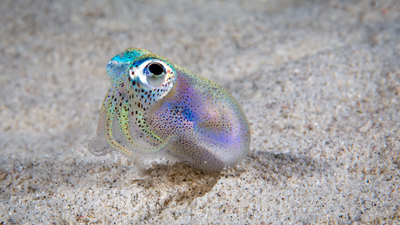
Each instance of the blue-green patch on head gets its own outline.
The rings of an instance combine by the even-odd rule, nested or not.
[[[148,51],[140,48],[128,48],[122,52],[112,58],[108,64],[107,67],[108,76],[111,83],[113,83],[128,75],[132,62],[136,60],[138,58],[144,55],[150,54],[152,53]]]

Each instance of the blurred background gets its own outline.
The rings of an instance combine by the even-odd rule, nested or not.
[[[399,154],[400,32],[400,3],[396,1],[283,0],[185,1],[137,0],[133,1],[23,1],[1,0],[0,8],[0,221],[27,223],[129,223],[257,223],[261,222],[292,223],[400,223],[399,192]],[[238,100],[249,120],[252,132],[252,144],[249,156],[238,169],[217,174],[206,174],[184,166],[157,167],[146,175],[138,175],[128,160],[115,153],[102,157],[94,157],[86,149],[87,142],[95,135],[101,103],[109,87],[105,66],[112,57],[128,47],[139,47],[164,56],[174,63],[221,84]]]

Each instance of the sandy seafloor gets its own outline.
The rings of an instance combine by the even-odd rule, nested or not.
[[[0,7],[0,224],[288,224],[400,224],[400,101],[400,1],[308,1],[304,0],[188,1],[69,1],[22,1],[2,0]],[[93,156],[87,149],[87,142],[95,135],[101,103],[109,85],[105,68],[110,58],[128,47],[141,47],[166,57],[174,63],[215,81],[230,91],[240,104],[250,123],[252,139],[249,155],[237,168],[219,173],[206,173],[172,161],[144,162],[148,169],[140,174],[132,162],[116,152],[100,157]]]

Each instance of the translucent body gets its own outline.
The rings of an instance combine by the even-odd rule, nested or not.
[[[219,171],[236,166],[245,158],[249,150],[250,140],[250,132],[247,120],[239,105],[227,91],[217,84],[209,80],[196,75],[170,62],[166,59],[142,49],[135,49],[131,48],[115,56],[109,63],[107,67],[111,86],[102,105],[96,137],[89,142],[89,150],[96,155],[104,155],[115,149],[131,157],[136,157],[141,155],[162,154],[187,162],[190,166],[207,171]]]

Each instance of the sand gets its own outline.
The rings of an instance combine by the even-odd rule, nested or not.
[[[400,101],[400,1],[308,1],[304,0],[194,1],[68,1],[4,1],[0,2],[0,172],[0,224],[11,224],[240,224],[400,224]],[[143,173],[126,157],[116,152],[100,157],[94,156],[87,150],[87,142],[95,135],[101,103],[109,87],[106,71],[107,62],[116,54],[129,47],[140,47],[164,56],[173,62],[220,84],[232,93],[242,107],[250,123],[252,139],[249,155],[237,168],[219,173],[209,173],[191,168],[182,163],[163,160],[149,160]]]

